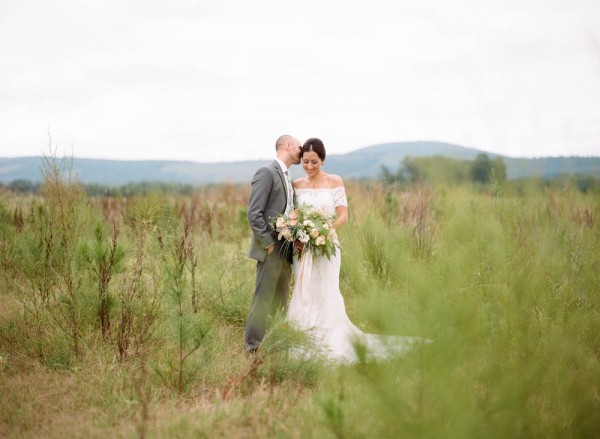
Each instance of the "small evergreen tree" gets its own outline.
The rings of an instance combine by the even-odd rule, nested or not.
[[[487,154],[483,154],[483,153],[478,155],[475,159],[472,164],[471,171],[471,177],[474,182],[484,184],[489,182],[491,177],[492,164]]]

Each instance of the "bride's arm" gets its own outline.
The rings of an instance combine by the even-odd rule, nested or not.
[[[347,206],[337,206],[336,209],[337,218],[333,225],[334,230],[339,230],[342,226],[346,224],[348,219],[348,210]]]
[[[342,178],[331,173],[330,178],[332,179],[333,187],[341,187],[343,192],[339,194],[341,197],[336,197],[335,204],[336,213],[337,217],[333,225],[334,229],[338,230],[347,223],[348,217],[348,213],[347,200],[346,200],[344,184]]]

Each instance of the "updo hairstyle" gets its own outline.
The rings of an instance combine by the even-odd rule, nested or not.
[[[305,152],[313,151],[317,154],[321,161],[325,162],[326,152],[323,142],[317,138],[310,138],[305,141],[304,145],[302,146],[302,150],[300,156],[301,159]]]

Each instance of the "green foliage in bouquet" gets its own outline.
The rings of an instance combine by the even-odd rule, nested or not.
[[[278,240],[284,239],[291,245],[297,241],[304,243],[304,249],[310,251],[314,257],[320,256],[324,256],[330,259],[333,254],[334,256],[339,245],[336,232],[333,226],[336,216],[334,215],[329,215],[323,210],[307,204],[302,204],[288,214],[284,214],[280,215],[273,220],[271,225],[279,233]],[[302,257],[295,247],[295,252],[298,258]]]

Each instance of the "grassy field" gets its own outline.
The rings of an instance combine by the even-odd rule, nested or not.
[[[90,198],[70,179],[68,170],[49,162],[40,196],[26,198],[0,193],[0,437],[206,437],[357,438],[368,437],[419,438],[596,437],[600,427],[600,196],[596,193],[583,194],[571,187],[546,189],[533,186],[479,187],[414,187],[402,190],[373,183],[347,182],[351,220],[340,232],[343,259],[340,285],[351,320],[366,332],[423,336],[435,341],[405,356],[377,364],[331,367],[314,360],[295,360],[286,353],[298,336],[279,319],[256,357],[244,353],[243,330],[254,283],[254,264],[246,255],[250,232],[245,218],[248,186],[207,186],[186,197],[157,194],[126,198]]]

